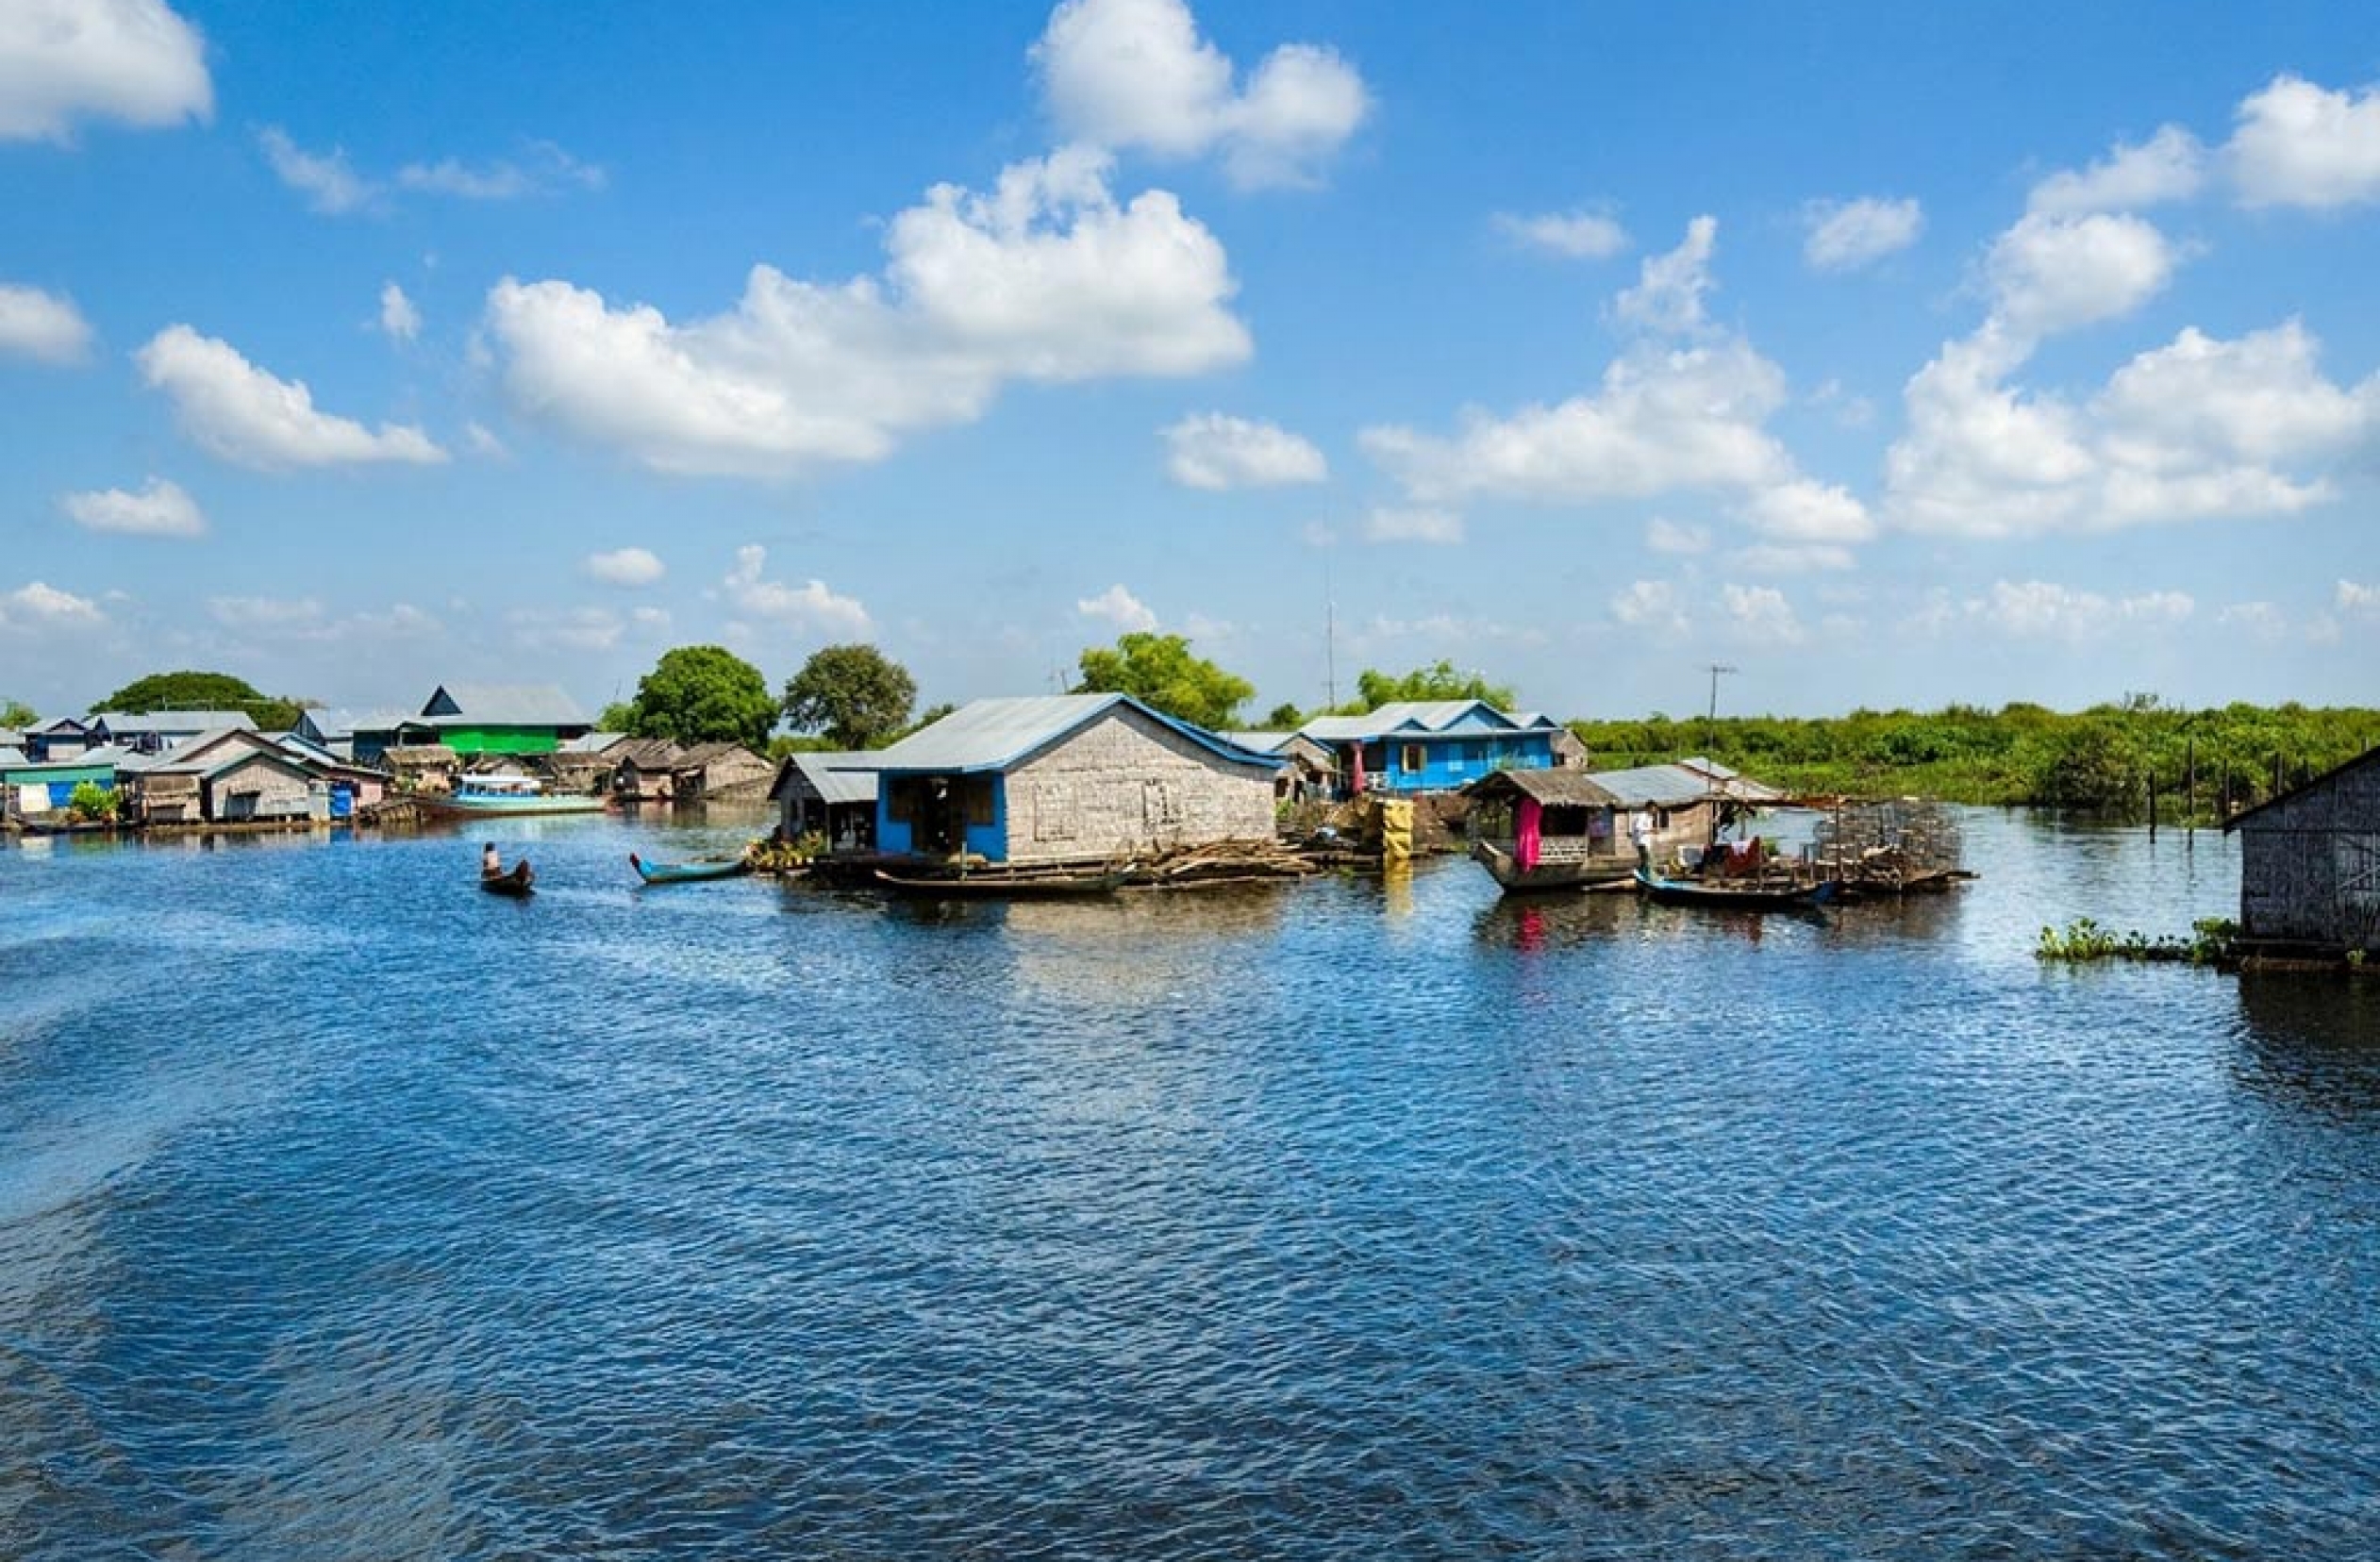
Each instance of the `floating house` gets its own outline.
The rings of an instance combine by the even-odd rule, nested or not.
[[[2380,953],[2380,749],[2375,749],[2226,822],[2225,833],[2238,832],[2241,841],[2240,946],[2252,955],[2325,958]]]
[[[1577,770],[1555,768],[1497,772],[1463,788],[1472,805],[1468,819],[1472,854],[1507,892],[1551,889],[1578,889],[1630,883],[1639,861],[1629,829],[1628,808],[1621,796]]]
[[[383,710],[358,712],[349,710],[309,707],[302,711],[294,730],[297,735],[358,764],[369,767],[380,765],[387,749],[412,744],[435,743],[438,731],[427,723],[408,713]]]
[[[629,804],[673,803],[676,795],[675,770],[684,753],[674,741],[664,739],[627,739],[604,752],[611,763],[609,789],[613,795]]]
[[[434,730],[438,741],[464,757],[491,754],[546,755],[593,729],[570,696],[555,686],[441,685],[423,706],[417,719]]]
[[[1251,754],[1219,736],[1165,715],[1127,695],[1110,693],[990,699],[974,702],[874,756],[879,773],[876,835],[879,851],[947,857],[961,853],[994,863],[1035,864],[1109,860],[1149,851],[1237,839],[1269,839],[1273,832],[1275,759]]]
[[[1349,791],[1411,792],[1455,790],[1482,776],[1500,770],[1553,768],[1556,738],[1563,729],[1541,714],[1513,715],[1479,700],[1397,702],[1358,716],[1316,718],[1297,732],[1331,751]]]
[[[821,751],[790,753],[779,766],[768,796],[779,807],[779,831],[788,841],[814,833],[826,839],[830,853],[874,852],[878,782],[875,751]]]
[[[441,793],[450,791],[462,765],[457,751],[442,743],[421,743],[388,747],[380,753],[380,761],[391,776],[394,787],[399,790]]]
[[[60,716],[40,723],[25,731],[22,747],[25,757],[38,764],[72,758],[96,747],[104,746],[106,739],[92,735],[89,723],[73,717]]]
[[[206,734],[233,730],[255,731],[257,723],[247,712],[237,710],[179,710],[146,712],[101,712],[92,719],[90,730],[97,739],[134,754],[153,755],[166,752]]]
[[[1273,757],[1281,764],[1275,782],[1276,800],[1300,801],[1331,796],[1337,790],[1338,770],[1335,756],[1328,746],[1301,733],[1281,731],[1240,731],[1223,734],[1232,742],[1251,752]]]
[[[76,750],[46,760],[22,751],[0,751],[0,813],[22,819],[44,816],[66,810],[76,786],[88,782],[112,790],[116,786],[116,765],[125,756],[110,746],[89,750]]]
[[[677,801],[758,802],[768,795],[776,771],[766,758],[740,743],[723,741],[692,745],[681,754],[672,769],[674,795]]]

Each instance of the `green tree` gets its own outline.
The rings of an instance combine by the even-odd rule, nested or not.
[[[70,793],[69,811],[78,820],[113,822],[117,818],[120,800],[115,789],[94,781],[85,780],[76,783]]]
[[[0,727],[20,729],[35,725],[39,720],[38,713],[30,706],[17,700],[10,699],[0,702]]]
[[[916,693],[915,681],[907,670],[867,643],[826,646],[814,653],[785,687],[781,706],[787,723],[798,731],[822,732],[842,749],[862,749],[877,746],[900,733],[907,723]]]
[[[1449,660],[1441,659],[1431,666],[1397,676],[1368,669],[1357,675],[1358,703],[1344,709],[1345,714],[1360,714],[1390,703],[1478,700],[1506,711],[1518,706],[1516,692],[1512,687],[1490,684],[1483,673],[1459,672]]]
[[[634,720],[634,707],[632,703],[616,701],[604,706],[595,720],[595,731],[608,733],[627,733]]]
[[[147,675],[129,684],[91,706],[92,712],[117,711],[137,714],[180,710],[241,710],[248,714],[262,731],[281,731],[293,727],[306,706],[300,700],[265,695],[241,679],[217,672],[179,671]]]
[[[1254,695],[1254,685],[1192,654],[1185,636],[1133,631],[1121,636],[1114,648],[1089,648],[1079,657],[1080,681],[1073,692],[1120,692],[1129,694],[1160,711],[1210,730],[1231,726],[1238,708]]]
[[[685,743],[733,741],[757,749],[765,745],[778,712],[760,671],[729,651],[712,644],[675,648],[662,655],[653,671],[640,680],[635,697],[628,703],[626,730],[635,737],[667,739]]]
[[[1293,730],[1302,724],[1304,719],[1299,707],[1292,704],[1283,702],[1268,713],[1264,723],[1264,729],[1274,731]]]

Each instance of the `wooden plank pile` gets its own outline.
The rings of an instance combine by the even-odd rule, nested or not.
[[[1174,850],[1136,863],[1126,877],[1126,888],[1179,889],[1201,889],[1295,878],[1319,871],[1311,860],[1288,845],[1273,839],[1229,839]]]

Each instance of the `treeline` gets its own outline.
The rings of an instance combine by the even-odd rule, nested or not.
[[[2254,804],[2380,744],[2380,709],[2237,705],[2192,711],[2139,695],[2070,714],[2021,703],[1991,710],[1958,705],[1930,713],[1859,710],[1837,718],[1699,718],[1572,722],[1597,768],[1621,768],[1699,753],[1776,786],[1806,793],[1932,796],[1954,802],[2085,809],[2131,818],[2146,817],[2153,789],[2160,818],[2180,820],[2193,793],[2200,821]]]

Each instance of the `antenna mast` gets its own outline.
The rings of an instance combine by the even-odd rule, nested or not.
[[[1325,645],[1326,666],[1326,702],[1329,709],[1336,710],[1338,705],[1335,672],[1335,607],[1329,554],[1325,552],[1324,561],[1325,576]]]
[[[1714,664],[1704,664],[1704,670],[1710,674],[1710,689],[1708,707],[1706,713],[1706,722],[1715,723],[1716,704],[1719,678],[1723,674],[1733,674],[1740,671],[1735,665]]]

